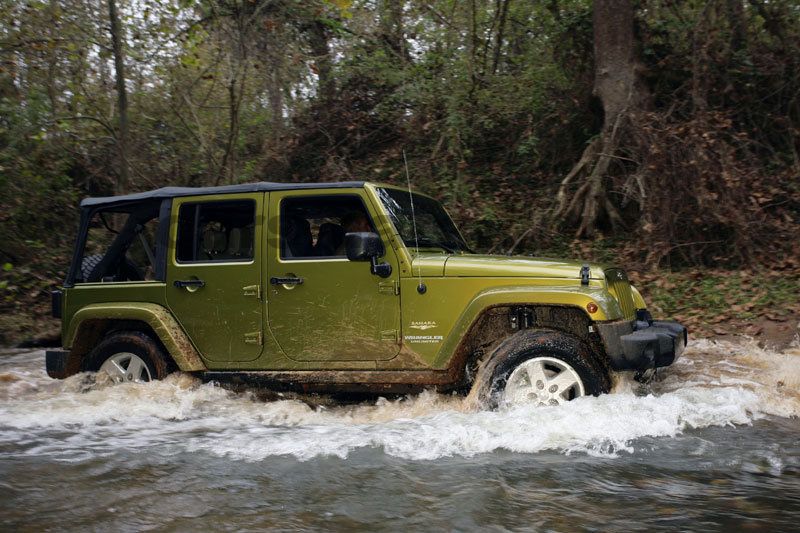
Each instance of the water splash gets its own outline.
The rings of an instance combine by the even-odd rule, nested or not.
[[[38,454],[71,461],[112,453],[120,447],[145,451],[157,445],[162,453],[200,452],[247,461],[259,461],[271,456],[290,456],[303,460],[324,455],[346,457],[356,449],[372,447],[401,458],[429,460],[450,456],[468,456],[500,450],[529,453],[547,450],[605,456],[634,452],[639,437],[671,437],[692,428],[747,424],[764,416],[796,417],[800,415],[800,349],[794,348],[779,352],[761,349],[754,343],[695,341],[682,359],[665,372],[663,380],[644,388],[626,375],[617,378],[613,393],[597,398],[583,398],[565,405],[541,408],[520,406],[493,412],[477,411],[461,397],[428,392],[395,400],[382,399],[358,405],[313,407],[298,398],[264,402],[251,393],[234,393],[180,373],[160,382],[111,386],[94,379],[94,374],[81,374],[62,381],[49,379],[44,373],[42,352],[20,352],[3,355],[0,362],[0,446],[16,443],[14,454]]]

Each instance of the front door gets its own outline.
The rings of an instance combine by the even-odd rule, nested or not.
[[[167,301],[171,310],[202,356],[210,361],[229,362],[253,361],[261,355],[263,340],[262,321],[263,323],[261,273],[262,228],[258,222],[262,220],[265,192],[218,197],[202,196],[178,198],[173,201],[169,255],[167,273]]]
[[[375,223],[362,189],[321,194],[317,191],[279,191],[270,193],[269,208],[269,234],[280,236],[267,242],[268,322],[272,333],[286,355],[296,361],[347,361],[392,359],[399,351],[400,305],[397,260],[392,249],[386,244],[386,256],[381,260],[391,263],[394,272],[386,279],[370,273],[370,263],[348,261],[344,249],[344,234],[353,231],[375,231]]]

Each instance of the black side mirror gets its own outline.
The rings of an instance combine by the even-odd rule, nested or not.
[[[348,259],[352,261],[371,261],[371,273],[385,278],[392,274],[392,266],[388,263],[378,263],[377,258],[385,254],[385,250],[383,244],[378,234],[370,232],[353,232],[345,234],[345,248]]]
[[[383,244],[378,234],[370,232],[352,232],[345,234],[345,248],[348,259],[352,261],[365,261],[369,260],[373,257],[378,257],[384,254],[384,249]]]

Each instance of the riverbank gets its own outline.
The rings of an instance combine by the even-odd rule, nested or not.
[[[677,272],[628,272],[635,287],[640,288],[650,309],[654,316],[677,320],[689,328],[691,338],[701,337],[721,340],[754,339],[762,346],[781,349],[800,339],[800,268],[786,268],[771,270],[764,269],[748,270],[695,269]]]

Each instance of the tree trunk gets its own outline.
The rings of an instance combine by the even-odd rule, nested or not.
[[[332,73],[332,64],[330,55],[328,35],[326,26],[320,20],[314,20],[308,25],[307,29],[309,36],[309,42],[314,59],[314,64],[318,78],[318,94],[320,99],[324,101],[329,102],[333,100],[335,96],[335,85]]]
[[[267,70],[265,78],[265,85],[271,117],[269,138],[274,143],[280,139],[284,132],[284,89],[283,80],[286,70],[284,61],[285,55],[282,45],[286,39],[280,23],[268,18],[267,31],[260,43],[259,51]]]
[[[240,10],[236,15],[231,32],[227,39],[221,39],[220,47],[229,46],[228,63],[227,90],[228,94],[229,126],[225,150],[215,184],[219,185],[224,175],[230,185],[237,181],[238,163],[237,145],[239,137],[241,104],[244,96],[249,64],[247,45],[249,38],[249,24],[244,13]]]
[[[550,11],[554,18],[557,22],[561,22],[562,18],[561,16],[560,7],[557,0],[549,0],[546,8]]]
[[[226,150],[223,159],[223,170],[226,176],[229,184],[235,183],[237,162],[236,158],[237,152],[236,146],[239,133],[239,108],[240,96],[237,92],[238,83],[238,77],[235,75],[230,78],[228,87],[229,107],[229,123],[228,140],[226,144]]]
[[[477,23],[476,0],[469,0],[469,10],[468,14],[469,18],[468,43],[467,47],[468,57],[468,61],[467,68],[471,82],[469,93],[469,98],[471,99],[477,84],[478,76],[477,68],[478,52],[479,45]]]
[[[46,85],[48,97],[50,104],[51,117],[55,119],[59,112],[58,105],[58,99],[59,93],[58,86],[58,73],[59,59],[57,51],[52,47],[47,54],[47,70]],[[58,10],[58,6],[56,0],[51,0],[49,5],[50,21],[50,26],[48,29],[48,36],[54,43],[59,36],[60,26],[57,14]]]
[[[744,8],[742,0],[727,0],[726,9],[731,32],[730,43],[730,54],[734,55],[746,47],[747,37],[745,23],[745,17]]]
[[[714,7],[713,2],[708,2],[700,15],[700,20],[692,33],[693,48],[692,59],[692,102],[695,113],[703,113],[708,109],[709,78],[709,54],[708,50],[711,43],[711,38],[709,34],[710,20]]]
[[[505,36],[504,34],[505,30],[508,11],[511,0],[504,0],[499,6],[499,26],[496,34],[493,53],[492,70],[493,76],[497,72],[500,60],[502,48]]]
[[[403,62],[410,62],[411,57],[409,53],[408,46],[405,40],[403,21],[404,0],[381,0],[379,3],[379,25],[380,35],[389,53],[397,57]]]
[[[284,130],[284,106],[283,89],[281,83],[281,78],[274,68],[267,76],[267,95],[270,108],[271,118],[271,137],[275,142],[282,137]]]
[[[116,77],[116,85],[118,105],[118,122],[117,143],[120,160],[119,177],[117,181],[116,192],[119,194],[125,192],[129,184],[128,157],[128,107],[126,85],[122,28],[115,0],[108,0],[110,27]]]
[[[609,168],[612,159],[616,159],[623,133],[635,125],[637,113],[648,106],[649,92],[640,78],[640,66],[636,56],[633,9],[631,0],[595,0],[593,18],[595,71],[594,93],[601,101],[604,113],[604,121],[600,135],[587,146],[581,159],[562,181],[558,194],[558,206],[554,214],[557,219],[570,222],[579,221],[577,236],[588,237],[594,234],[602,224],[609,223],[613,229],[621,224],[622,220],[608,193]],[[573,183],[581,184],[573,194],[568,194],[568,190]]]

